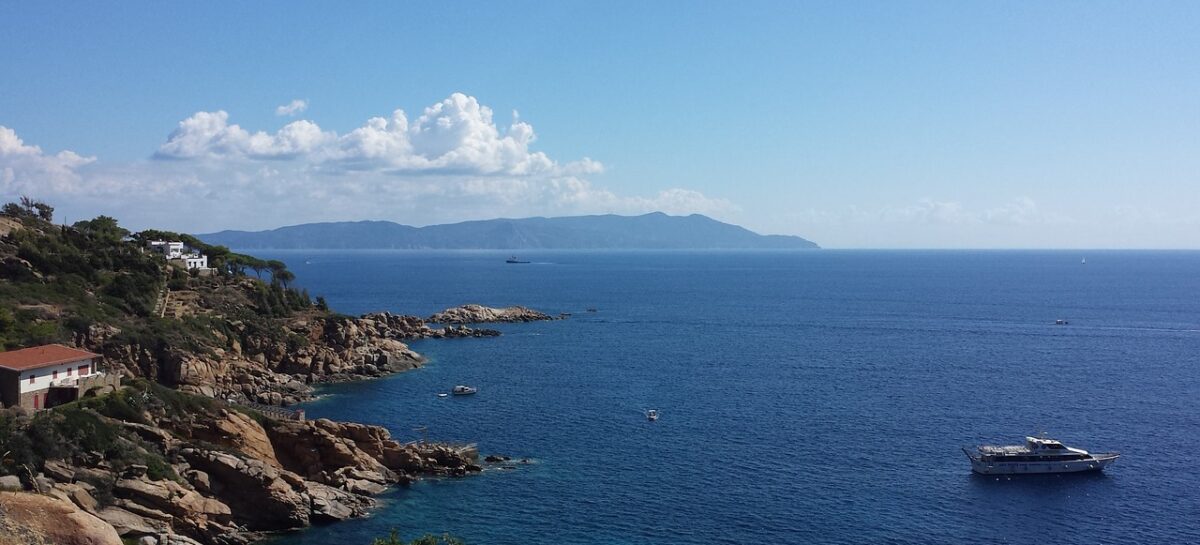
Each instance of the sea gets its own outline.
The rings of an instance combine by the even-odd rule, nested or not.
[[[384,425],[402,442],[422,439],[477,443],[481,452],[513,458],[472,477],[425,480],[384,494],[373,516],[285,535],[276,542],[300,545],[365,545],[395,529],[404,539],[447,532],[471,544],[528,545],[1199,543],[1200,524],[1200,252],[1128,251],[818,251],[529,251],[518,256],[529,264],[506,264],[507,253],[484,251],[257,251],[258,256],[286,261],[302,286],[345,314],[385,311],[423,316],[458,304],[521,305],[569,317],[560,321],[497,325],[502,337],[412,342],[430,361],[424,368],[381,379],[328,386],[305,408],[309,416]],[[1075,447],[1122,454],[1104,473],[1051,476],[983,476],[971,474],[962,446],[1016,443],[1042,431]],[[475,396],[438,398],[459,383],[479,388]],[[644,410],[659,410],[660,420],[648,422]]]

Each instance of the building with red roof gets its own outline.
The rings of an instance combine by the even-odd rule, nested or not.
[[[51,344],[0,353],[0,400],[6,406],[19,406],[29,409],[38,410],[76,399],[83,391],[97,385],[97,380],[105,377],[97,368],[100,355],[87,351],[56,344]]]

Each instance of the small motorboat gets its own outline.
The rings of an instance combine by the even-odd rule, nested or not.
[[[466,395],[471,395],[477,393],[477,388],[469,386],[462,385],[458,385],[453,388],[452,393],[457,396]]]
[[[1055,320],[1055,325],[1069,325],[1069,321],[1064,319],[1059,319]]]
[[[514,256],[512,256],[506,260],[506,263],[511,264],[526,264],[530,263],[529,261],[521,260]]]
[[[645,411],[645,415],[648,421],[657,421],[659,417],[658,411],[654,409],[650,409]]]
[[[442,398],[446,397],[450,394],[443,392],[441,392],[437,394],[437,397]]]

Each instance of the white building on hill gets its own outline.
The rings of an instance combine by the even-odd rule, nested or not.
[[[183,242],[177,241],[167,241],[157,240],[148,242],[148,247],[152,251],[162,254],[170,263],[188,270],[209,271],[207,256],[198,252],[185,253],[185,246]]]
[[[167,260],[174,259],[178,259],[183,255],[184,247],[184,243],[179,241],[167,241],[157,240],[148,242],[149,249],[165,256]]]

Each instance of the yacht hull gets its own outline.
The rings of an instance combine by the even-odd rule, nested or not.
[[[971,457],[972,472],[987,475],[1080,473],[1081,472],[1100,471],[1115,461],[1120,456],[1114,455],[1096,455],[1089,459],[1052,462],[1048,461],[1026,462],[984,461],[975,457]]]

